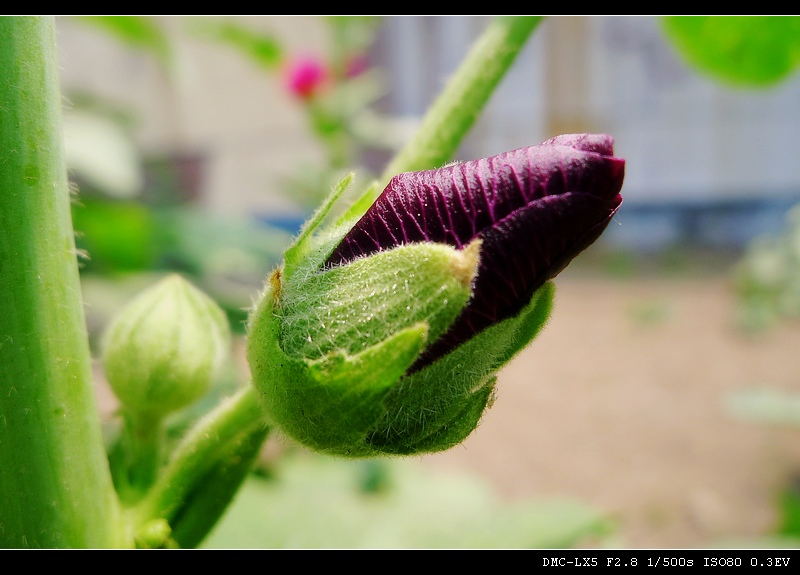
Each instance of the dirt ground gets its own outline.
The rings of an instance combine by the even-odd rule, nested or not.
[[[619,527],[614,546],[656,548],[717,546],[767,533],[776,526],[775,495],[800,469],[800,431],[734,419],[724,406],[729,392],[758,386],[787,391],[800,389],[800,325],[781,325],[752,339],[733,327],[734,295],[726,276],[636,279],[570,276],[568,271],[559,278],[555,310],[543,334],[500,374],[497,400],[475,433],[460,448],[424,459],[429,466],[472,470],[488,477],[505,498],[569,496],[591,504],[615,518]]]

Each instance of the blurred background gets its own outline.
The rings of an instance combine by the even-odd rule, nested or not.
[[[565,544],[643,547],[796,546],[800,532],[800,399],[796,351],[800,343],[800,211],[791,208],[800,201],[800,73],[760,88],[727,85],[687,65],[655,17],[551,17],[540,25],[460,149],[457,159],[468,160],[534,144],[564,132],[602,132],[614,135],[616,155],[627,159],[624,204],[602,239],[559,276],[556,309],[544,334],[500,375],[497,401],[475,433],[458,449],[413,461],[413,469],[387,462],[356,464],[310,460],[283,441],[271,441],[260,473],[271,481],[248,487],[207,544],[211,546],[558,546]],[[181,271],[227,309],[233,328],[242,334],[248,306],[294,232],[343,173],[355,169],[360,183],[377,174],[414,131],[426,110],[490,19],[479,17],[304,17],[160,18],[62,17],[57,22],[68,166],[76,193],[73,211],[93,343],[112,313],[134,293],[167,271]],[[434,511],[452,522],[421,538],[408,538]],[[379,505],[368,497],[392,484],[394,491]],[[332,539],[325,520],[352,536]],[[100,388],[107,415],[112,418],[113,398]],[[246,366],[239,365],[227,385],[246,378]],[[305,536],[289,534],[292,521]],[[412,509],[426,501],[428,515]]]

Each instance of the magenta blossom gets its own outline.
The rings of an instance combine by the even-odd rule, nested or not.
[[[336,266],[403,244],[418,242],[439,242],[462,248],[477,238],[481,240],[479,271],[473,285],[473,297],[449,330],[428,348],[412,368],[418,369],[439,358],[487,327],[519,313],[539,287],[562,271],[570,261],[599,237],[621,205],[620,193],[624,175],[625,160],[613,156],[613,140],[609,135],[571,134],[553,138],[537,146],[519,149],[488,158],[457,164],[434,170],[405,173],[395,176],[366,214],[360,219],[328,258],[327,265]]]
[[[294,95],[303,100],[307,100],[312,98],[317,95],[328,79],[329,74],[326,67],[319,59],[312,57],[301,57],[292,61],[286,66],[285,73],[285,78],[287,89]]]

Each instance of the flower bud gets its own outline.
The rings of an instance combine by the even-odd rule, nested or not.
[[[554,291],[549,281],[579,253],[598,238],[620,206],[624,161],[613,156],[613,139],[604,135],[563,135],[534,147],[524,148],[485,159],[396,176],[364,215],[355,215],[343,232],[337,227],[314,239],[311,235],[331,205],[325,206],[286,255],[284,269],[274,274],[250,319],[248,353],[254,384],[261,393],[267,418],[291,437],[316,450],[350,457],[439,451],[460,443],[477,425],[486,406],[491,403],[497,370],[534,338],[549,316]]]
[[[227,317],[215,302],[178,275],[171,275],[145,291],[124,307],[107,328],[104,338],[103,364],[110,386],[124,407],[132,412],[158,417],[189,405],[206,393],[229,350],[230,334]]]

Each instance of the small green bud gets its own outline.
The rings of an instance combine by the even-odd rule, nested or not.
[[[171,275],[145,291],[124,307],[108,327],[104,339],[103,363],[109,384],[125,408],[132,412],[158,417],[187,406],[207,392],[218,370],[228,353],[230,344],[230,330],[225,314],[214,301],[178,275]]]

